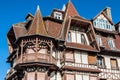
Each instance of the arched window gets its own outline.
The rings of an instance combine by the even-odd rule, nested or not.
[[[87,44],[85,37],[85,35],[83,34],[81,34],[81,44]]]

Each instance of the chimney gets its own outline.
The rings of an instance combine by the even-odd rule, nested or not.
[[[112,21],[111,9],[110,7],[106,7],[103,11]]]

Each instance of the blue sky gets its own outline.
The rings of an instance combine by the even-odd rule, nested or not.
[[[0,31],[0,80],[4,80],[4,78],[6,74],[7,69],[9,68],[9,64],[6,63],[6,59],[8,56],[8,50],[6,38],[6,35],[12,24],[20,22],[24,22],[25,21],[25,17],[29,12],[33,14],[35,13],[37,5],[39,5],[41,10],[41,12],[43,16],[46,16],[51,14],[53,8],[56,8],[61,9],[64,3],[65,4],[69,1],[67,0],[0,0]],[[120,21],[120,11],[119,6],[120,0],[89,0],[71,0],[74,5],[78,11],[79,15],[84,17],[88,19],[91,19],[96,15],[103,9],[108,6],[111,7],[112,12],[113,22],[116,23],[119,21]]]

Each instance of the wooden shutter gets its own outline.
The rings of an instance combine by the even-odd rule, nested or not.
[[[75,79],[74,75],[70,74],[66,74],[66,80],[75,80]]]
[[[45,80],[45,73],[39,72],[37,74],[37,80]]]
[[[66,56],[65,54],[66,61],[72,61],[73,63],[74,59],[73,51],[66,51]]]
[[[27,80],[35,80],[35,72],[29,72],[27,75]]]
[[[111,62],[111,67],[112,69],[116,69],[117,67],[117,63],[116,59],[112,59],[110,60]]]
[[[96,64],[96,57],[93,55],[88,55],[88,63],[91,64]]]

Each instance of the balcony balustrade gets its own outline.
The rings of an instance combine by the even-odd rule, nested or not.
[[[41,62],[46,63],[55,64],[56,66],[56,62],[57,63],[55,58],[49,54],[35,53],[31,53],[27,54],[28,53],[24,54],[23,54],[21,59],[21,56],[20,56],[17,58],[15,63],[13,64],[16,65],[20,63],[24,63],[35,62]]]

